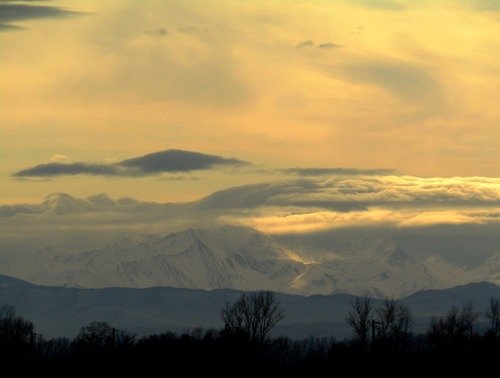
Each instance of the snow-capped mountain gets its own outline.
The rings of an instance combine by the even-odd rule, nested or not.
[[[63,244],[42,249],[29,259],[7,266],[0,267],[0,273],[24,279],[37,284],[100,288],[105,287],[140,287],[165,286],[198,289],[211,289],[230,288],[244,290],[258,290],[263,289],[296,294],[320,294],[341,293],[362,294],[367,292],[373,295],[399,297],[424,289],[442,289],[473,281],[469,273],[436,257],[421,261],[410,255],[391,241],[378,238],[357,239],[342,246],[327,259],[315,262],[302,258],[300,254],[285,248],[269,236],[250,228],[231,226],[222,226],[209,229],[190,229],[165,236],[155,235],[123,235],[104,248],[89,247],[89,242],[84,239],[69,240]]]
[[[494,283],[500,286],[500,252],[499,252],[488,259],[482,264],[473,271],[473,273],[477,281],[486,281]]]
[[[299,292],[308,293],[312,292],[324,294],[334,293],[367,294],[375,296],[386,296],[401,297],[424,289],[442,289],[468,282],[467,275],[461,268],[452,265],[438,257],[432,257],[422,261],[418,260],[406,252],[391,241],[379,238],[368,238],[351,241],[338,249],[337,258],[311,266],[294,280],[292,287]]]
[[[61,253],[61,248],[57,247],[42,250],[29,260],[1,269],[4,273],[19,277],[38,284],[75,286],[80,287],[138,287],[167,286],[202,289],[233,288],[245,290],[260,289],[279,290],[289,287],[294,278],[306,267],[294,253],[283,248],[268,236],[251,229],[238,227],[221,227],[208,230],[195,230],[191,229],[161,237],[153,235],[136,244],[132,238],[122,237],[114,243],[102,249],[92,249],[75,253]]]

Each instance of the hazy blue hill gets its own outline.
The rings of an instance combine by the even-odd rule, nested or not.
[[[163,287],[141,289],[131,288],[118,288],[86,289],[39,286],[17,279],[0,275],[0,303],[7,303],[13,305],[19,313],[33,321],[38,331],[49,337],[64,335],[73,337],[82,326],[94,320],[106,321],[118,328],[132,330],[140,334],[155,333],[169,330],[180,331],[196,327],[220,327],[219,310],[226,302],[235,300],[242,292],[234,290],[217,290],[209,291]],[[310,335],[344,337],[349,336],[349,330],[345,325],[344,320],[353,296],[344,294],[303,296],[279,294],[278,298],[286,312],[286,318],[275,332],[293,337],[306,337]],[[444,290],[434,290],[418,292],[404,299],[416,317],[417,331],[424,331],[430,317],[444,314],[451,305],[460,305],[471,298],[479,310],[484,311],[491,296],[500,296],[500,287],[487,283],[476,283]],[[381,300],[375,300],[375,305],[379,304]]]
[[[0,289],[16,288],[31,287],[35,287],[37,286],[26,281],[16,278],[3,275],[0,275]]]
[[[461,307],[464,302],[471,300],[478,310],[486,308],[488,302],[491,297],[500,297],[500,287],[492,283],[486,282],[480,282],[455,287],[443,290],[426,290],[415,293],[403,299],[413,310],[415,315],[426,316],[444,314],[449,310],[450,306],[454,306]]]

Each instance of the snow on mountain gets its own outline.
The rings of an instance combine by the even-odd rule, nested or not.
[[[138,203],[134,199],[126,198],[122,198],[115,201],[106,194],[102,193],[92,195],[86,198],[76,198],[64,193],[52,193],[45,197],[41,205],[34,205],[34,207],[31,211],[39,213],[58,214],[56,215],[82,213],[96,211],[100,211],[115,210],[121,206],[132,205]]]
[[[202,289],[233,288],[246,290],[259,289],[266,289],[279,291],[288,286],[298,273],[304,269],[304,264],[291,252],[282,247],[269,237],[252,229],[228,226],[206,230],[188,230],[171,234],[164,237],[151,236],[136,245],[125,239],[101,249],[92,249],[77,253],[62,253],[58,248],[40,251],[30,260],[2,269],[4,273],[24,278],[29,281],[47,285],[61,285],[83,287],[110,287],[114,286],[133,287],[168,286]]]
[[[399,297],[424,289],[441,289],[466,283],[472,280],[465,271],[438,258],[432,258],[422,261],[418,260],[389,240],[378,238],[357,239],[341,246],[329,260],[315,262],[304,261],[299,254],[283,247],[270,237],[250,228],[231,226],[223,226],[207,229],[190,229],[165,236],[154,235],[142,236],[124,234],[104,248],[86,247],[88,241],[78,238],[38,251],[31,259],[0,267],[0,273],[25,279],[36,284],[99,288],[108,287],[138,287],[167,286],[196,289],[213,289],[230,288],[244,290],[271,290],[281,292],[301,294],[320,294],[341,293],[362,294],[367,292],[373,295]],[[96,199],[105,203],[107,199]]]
[[[361,295],[366,294],[382,297],[386,296],[395,297],[401,297],[424,289],[442,289],[469,282],[466,274],[461,268],[451,265],[437,257],[422,261],[418,260],[390,241],[378,238],[352,241],[341,247],[337,252],[343,258],[311,266],[293,282],[292,287],[303,294],[319,293],[323,294],[336,293],[347,293]]]
[[[500,251],[498,253],[489,258],[472,272],[474,275],[477,281],[486,281],[494,283],[500,286]]]
[[[91,205],[88,201],[81,199],[74,198],[67,194],[59,193],[52,193],[46,197],[42,203],[42,205],[45,209],[54,213],[60,214],[73,213],[83,211]]]

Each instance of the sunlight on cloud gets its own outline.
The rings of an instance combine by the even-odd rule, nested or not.
[[[234,216],[221,216],[222,221],[249,226],[270,234],[308,233],[318,231],[357,227],[374,227],[387,226],[399,228],[410,227],[418,227],[438,225],[480,224],[491,223],[500,223],[500,210],[495,210],[486,213],[482,211],[453,211],[449,210],[437,211],[422,211],[418,212],[409,210],[396,211],[380,209],[373,209],[366,211],[358,211],[346,213],[320,211],[311,213],[297,214],[265,215],[247,218]]]

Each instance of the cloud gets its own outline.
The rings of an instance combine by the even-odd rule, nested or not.
[[[500,233],[498,233],[499,223],[467,223],[465,224],[438,224],[416,227],[396,227],[392,225],[374,224],[363,225],[357,224],[351,227],[347,227],[320,229],[308,232],[275,234],[274,238],[290,248],[299,250],[316,259],[323,257],[351,240],[357,240],[375,237],[392,240],[406,251],[413,255],[425,258],[437,254],[451,262],[471,266],[481,263],[493,254],[499,251],[500,239]]]
[[[364,175],[388,175],[396,172],[392,169],[365,169],[351,168],[333,167],[329,168],[319,167],[314,167],[310,168],[293,168],[283,169],[282,172],[289,174],[301,176],[316,176],[339,175],[351,176]]]
[[[16,25],[8,24],[0,24],[0,32],[5,31],[14,31],[26,29],[24,28]]]
[[[180,150],[166,150],[149,154],[134,158],[123,160],[116,163],[93,163],[81,162],[66,164],[57,162],[42,164],[16,172],[11,176],[16,178],[31,177],[49,177],[65,175],[82,175],[109,176],[121,176],[136,177],[166,173],[172,173],[189,172],[197,170],[205,170],[223,167],[242,167],[250,163],[234,158],[226,158],[214,155],[210,155],[197,152]]]
[[[329,43],[323,43],[318,45],[317,47],[323,49],[328,49],[339,48],[343,46],[338,44],[327,42]]]
[[[80,162],[68,164],[53,162],[55,163],[40,164],[33,167],[16,172],[11,176],[16,177],[39,177],[48,176],[75,175],[83,174],[94,175],[118,175],[119,170],[115,165],[95,164]]]
[[[31,19],[50,18],[62,18],[75,16],[82,13],[67,10],[63,8],[53,6],[22,4],[12,4],[0,2],[0,29],[7,30],[15,30],[20,29],[16,24],[12,25],[12,22],[22,21]]]
[[[310,40],[306,40],[302,42],[301,42],[294,47],[298,49],[305,48],[314,47],[315,45],[314,41]],[[322,43],[318,45],[317,44],[317,48],[324,49],[329,49],[342,47],[341,45],[329,42],[325,42],[327,43]]]
[[[103,193],[80,199],[61,193],[50,194],[41,203],[0,205],[0,232],[4,245],[6,241],[22,252],[21,244],[26,243],[39,248],[37,240],[45,238],[51,242],[62,236],[91,233],[108,235],[126,232],[166,233],[194,226],[204,226],[220,222],[250,226],[275,235],[286,235],[291,241],[294,235],[315,235],[319,233],[337,235],[359,235],[371,231],[416,239],[431,236],[435,246],[458,244],[457,240],[467,241],[470,253],[475,253],[474,245],[465,236],[480,233],[479,242],[484,241],[480,248],[482,256],[498,250],[498,226],[500,222],[500,178],[468,177],[440,178],[394,176],[363,176],[320,178],[311,177],[294,180],[278,181],[226,188],[194,202],[186,203],[163,203],[145,202],[131,198],[113,199]],[[430,245],[421,241],[421,251],[428,251]],[[461,254],[467,253],[462,245]]]
[[[299,48],[312,47],[316,44],[313,43],[315,42],[311,40],[306,40],[296,45],[295,48]]]
[[[69,159],[69,157],[63,154],[55,154],[50,157],[51,162],[52,161],[57,161]]]
[[[177,29],[180,33],[187,34],[204,33],[208,33],[210,29],[206,28],[202,28],[194,26],[184,26],[186,27],[181,27]]]
[[[158,37],[164,37],[168,35],[168,33],[166,29],[164,28],[160,28],[153,30],[149,30],[145,31],[145,34]]]
[[[197,152],[178,150],[166,150],[145,155],[140,157],[124,160],[116,164],[119,166],[133,169],[137,169],[142,173],[146,174],[168,172],[189,172],[195,170],[205,170],[223,166],[230,167],[241,167],[250,163],[234,158],[225,158],[218,156],[205,154]]]
[[[448,209],[467,208],[494,208],[500,206],[500,179],[467,177],[463,178],[423,178],[406,176],[354,177],[304,178],[297,180],[272,182],[246,185],[230,188],[216,192],[200,200],[197,205],[201,208],[242,210],[243,209],[276,208],[286,209],[293,208],[309,211],[313,209],[333,210],[343,212],[354,210],[366,210],[372,208],[400,209],[409,208],[444,208]]]
[[[470,212],[472,211],[448,210],[439,211],[433,210],[417,211],[413,210],[397,211],[382,209],[376,209],[369,211],[354,211],[348,212],[320,211],[305,213],[289,213],[274,215],[266,215],[250,217],[232,216],[223,217],[224,221],[250,226],[271,234],[296,233],[306,233],[343,228],[367,227],[372,226],[382,227],[401,228],[427,227],[441,225],[458,225],[494,223],[498,224],[500,220],[500,211],[494,210],[487,213],[480,211]]]

